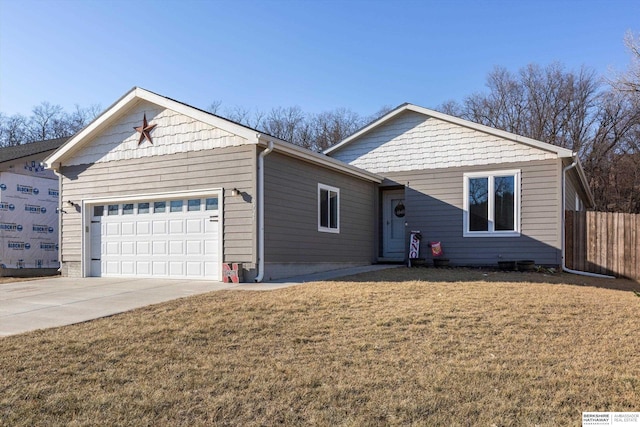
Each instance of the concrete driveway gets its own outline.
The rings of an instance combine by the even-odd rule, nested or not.
[[[238,290],[272,290],[302,284],[307,282],[327,280],[343,276],[395,267],[387,265],[373,265],[367,266],[338,270],[272,282],[262,283],[228,284],[219,282],[191,280],[116,278],[72,278],[58,277],[0,284],[0,337],[46,328],[73,324],[119,313],[149,305],[219,290],[233,289]]]
[[[226,289],[239,285],[233,285],[207,281],[148,279],[102,278],[89,278],[79,279],[57,277],[35,280],[0,284],[0,337],[39,329],[72,324],[119,313],[148,305],[222,289]]]

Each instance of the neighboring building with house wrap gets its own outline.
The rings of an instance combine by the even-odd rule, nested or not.
[[[59,268],[58,257],[58,215],[57,211],[59,199],[58,179],[52,171],[46,169],[42,163],[45,157],[63,144],[67,138],[62,138],[0,148],[0,276],[13,275],[36,275],[55,274]]]

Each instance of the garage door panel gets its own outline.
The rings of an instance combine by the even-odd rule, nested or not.
[[[121,251],[122,255],[135,255],[135,242],[133,241],[126,241],[121,243]]]
[[[169,242],[169,254],[172,255],[183,255],[185,254],[184,247],[184,242],[180,240],[180,241],[173,240]]]
[[[121,235],[126,236],[131,236],[135,235],[135,224],[132,222],[123,222],[121,226]]]
[[[152,264],[152,269],[153,267],[152,274],[155,275],[164,276],[168,275],[167,262],[163,261],[154,261]]]
[[[106,228],[105,232],[107,236],[119,236],[120,234],[120,223],[108,222],[110,223],[107,223],[105,228]]]
[[[186,242],[187,252],[188,255],[202,255],[203,251],[202,246],[203,246],[202,241],[192,241],[192,240]]]
[[[203,276],[203,267],[202,263],[198,262],[187,262],[186,264],[187,272],[186,270],[186,275],[190,277],[199,277]]]
[[[139,275],[145,275],[143,276],[151,275],[151,263],[148,261],[138,261],[136,264],[136,273]]]
[[[169,209],[171,203],[164,205],[154,202],[140,204],[143,208],[138,209],[139,205],[122,202],[118,205],[104,206],[104,215],[91,218],[91,239],[89,247],[91,258],[91,274],[95,276],[123,276],[193,278],[220,278],[219,231],[218,212],[214,210],[205,210],[206,204],[183,204],[181,211],[177,209]],[[111,206],[119,206],[120,209],[111,209]]]
[[[120,252],[120,243],[118,242],[107,242],[105,243],[106,249],[106,251],[105,251],[107,255],[118,255]]]
[[[132,261],[123,261],[121,264],[121,274],[124,275],[133,275],[136,273],[135,268],[135,263]]]
[[[180,262],[170,261],[169,264],[169,275],[172,276],[183,276],[185,275],[184,266],[185,262]]]
[[[136,234],[139,235],[147,235],[151,234],[151,229],[150,222],[148,221],[142,220],[137,222],[136,223]]]
[[[181,236],[184,232],[184,220],[180,219],[178,220],[170,220],[169,223],[169,233],[172,234],[181,234]]]
[[[151,242],[147,241],[137,241],[136,244],[136,254],[139,255],[150,255],[151,253]]]
[[[201,219],[187,219],[186,222],[186,230],[187,234],[198,234],[203,232],[203,220]]]
[[[167,253],[167,242],[165,241],[154,241],[152,242],[153,254],[156,255],[166,255]]]
[[[166,220],[162,220],[158,221],[154,221],[152,222],[152,226],[153,234],[156,235],[163,235],[167,234],[167,224]]]
[[[117,261],[108,261],[103,264],[105,264],[105,268],[104,269],[107,274],[112,275],[119,275],[120,271],[119,267],[120,263]]]

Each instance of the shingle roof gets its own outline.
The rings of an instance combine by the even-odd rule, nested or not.
[[[33,155],[40,153],[44,153],[58,148],[70,138],[67,137],[41,141],[40,141],[14,146],[4,147],[0,148],[0,163],[17,159]]]

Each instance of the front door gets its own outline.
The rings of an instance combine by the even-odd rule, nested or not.
[[[387,191],[383,193],[383,213],[382,217],[383,223],[383,256],[385,259],[401,261],[405,259],[405,217],[404,190],[396,190],[392,191]]]

